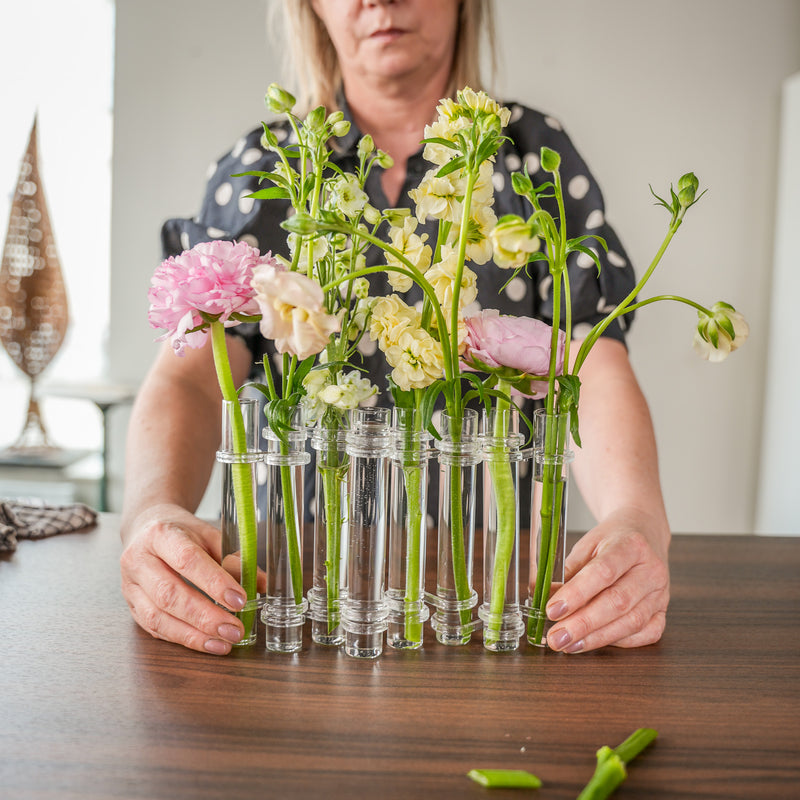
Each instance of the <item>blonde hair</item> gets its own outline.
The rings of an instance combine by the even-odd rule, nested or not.
[[[338,107],[337,98],[342,82],[337,53],[323,23],[313,10],[310,0],[279,0],[273,6],[273,11],[282,11],[283,19],[284,42],[288,45],[288,58],[284,66],[290,70],[283,78],[297,89],[299,110],[304,113],[322,104],[330,110]],[[490,66],[493,74],[495,69],[494,19],[492,0],[460,0],[454,57],[449,80],[447,94],[452,97],[458,89],[468,86],[476,90],[485,88],[481,79],[480,62],[481,38],[486,36]],[[272,24],[273,32],[278,28]]]

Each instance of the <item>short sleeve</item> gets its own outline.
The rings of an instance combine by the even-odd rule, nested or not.
[[[535,186],[552,178],[540,168],[540,147],[547,146],[561,155],[560,173],[563,187],[567,233],[570,238],[589,236],[602,238],[607,246],[607,251],[596,241],[589,239],[582,244],[595,252],[600,262],[600,271],[590,255],[578,252],[570,254],[567,261],[573,317],[573,338],[581,339],[635,288],[635,273],[621,241],[607,220],[602,192],[588,166],[556,119],[519,105],[511,105],[512,117],[507,133],[515,143],[514,162],[520,166],[527,165]],[[544,262],[534,262],[531,266],[535,279],[538,301],[537,315],[548,321],[553,317],[552,279]],[[624,333],[630,324],[633,314],[628,314],[616,320],[604,331],[606,335],[624,342]],[[554,202],[547,210],[557,216]]]

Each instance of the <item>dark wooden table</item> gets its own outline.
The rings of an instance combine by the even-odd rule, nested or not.
[[[634,651],[611,649],[571,657],[523,646],[516,654],[498,656],[484,652],[479,639],[465,649],[438,646],[427,628],[424,650],[414,653],[388,651],[376,662],[361,662],[310,644],[299,654],[284,657],[257,647],[221,659],[151,639],[134,625],[119,591],[117,518],[106,515],[93,531],[21,543],[15,555],[0,557],[0,798],[8,799],[166,798],[457,798],[486,797],[488,792],[464,776],[473,767],[527,768],[545,783],[537,793],[493,790],[490,797],[574,798],[593,770],[596,747],[617,744],[638,726],[651,726],[661,732],[658,741],[632,764],[627,782],[616,792],[618,798],[800,798],[800,706],[798,684],[800,657],[800,540],[756,537],[676,536],[672,549],[673,595],[666,633],[660,644]]]

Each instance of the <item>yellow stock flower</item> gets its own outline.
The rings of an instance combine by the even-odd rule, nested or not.
[[[385,352],[388,347],[396,343],[403,331],[409,328],[420,327],[420,315],[418,311],[404,303],[396,294],[380,299],[374,304],[370,321],[369,334],[371,339],[378,342],[380,348]]]
[[[400,335],[396,343],[384,350],[388,364],[393,367],[392,378],[399,388],[405,391],[425,388],[443,375],[443,358],[440,343],[421,327],[405,329]]]
[[[429,216],[438,219],[457,223],[461,220],[462,207],[461,200],[463,193],[458,180],[451,175],[437,178],[435,170],[430,170],[425,176],[418,187],[410,191],[409,195],[416,205],[416,215],[420,222],[424,224]]]
[[[389,235],[392,245],[399,251],[423,273],[431,263],[432,252],[431,247],[425,243],[428,239],[428,234],[419,235],[415,233],[418,223],[416,218],[409,216],[404,218],[402,227],[394,226],[390,228]],[[413,283],[412,278],[390,270],[387,274],[387,279],[394,290],[401,292],[408,291]],[[397,258],[391,254],[387,253],[387,263],[391,266],[403,267],[403,263]]]

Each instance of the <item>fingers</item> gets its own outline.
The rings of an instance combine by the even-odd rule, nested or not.
[[[184,512],[179,521],[159,522],[144,526],[129,544],[121,558],[122,590],[136,622],[154,637],[180,643],[191,649],[225,655],[244,634],[242,623],[232,614],[215,604],[212,599],[235,611],[244,607],[245,596],[241,586],[213,558],[220,550],[219,531]]]
[[[548,617],[557,622],[547,635],[548,644],[553,649],[571,653],[586,651],[613,644],[624,647],[634,647],[657,642],[664,630],[666,609],[669,601],[669,577],[666,563],[654,553],[645,537],[635,531],[609,535],[589,535],[574,548],[565,571],[569,579],[552,597],[547,608]]]

